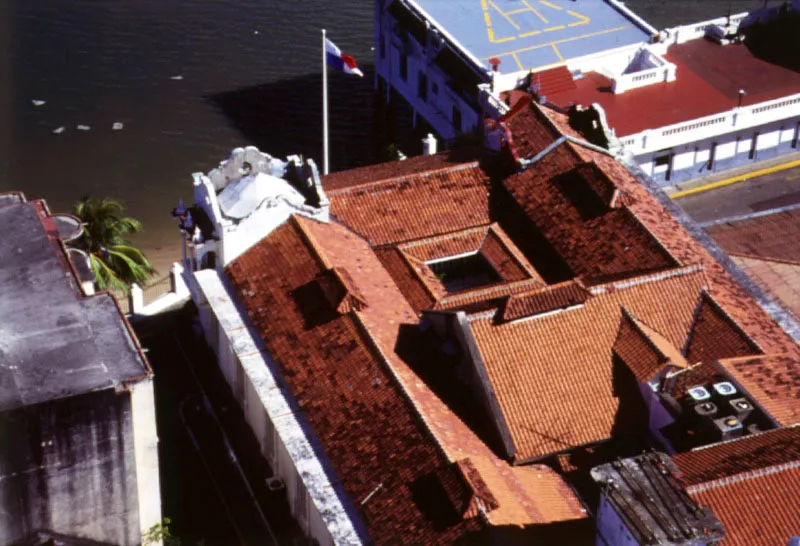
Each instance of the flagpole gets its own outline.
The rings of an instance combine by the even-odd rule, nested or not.
[[[323,174],[326,175],[329,173],[329,165],[328,150],[329,146],[328,135],[328,95],[327,72],[326,47],[326,30],[322,28],[322,61],[323,83]]]

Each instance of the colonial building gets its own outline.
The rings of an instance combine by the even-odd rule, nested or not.
[[[394,90],[447,141],[480,125],[484,118],[496,119],[507,113],[520,89],[566,112],[573,108],[572,122],[598,143],[620,153],[630,153],[647,174],[667,186],[696,177],[799,150],[800,120],[800,68],[795,61],[800,54],[792,38],[800,26],[800,1],[658,31],[616,0],[588,1],[545,0],[497,3],[435,2],[423,0],[376,0],[376,85],[387,92]]]
[[[634,165],[624,166],[607,150],[586,141],[570,127],[567,115],[523,99],[499,122],[486,140],[495,149],[461,150],[340,172],[320,179],[312,161],[293,158],[283,162],[251,148],[238,150],[209,175],[195,174],[195,206],[180,212],[189,286],[207,338],[277,477],[285,483],[295,516],[307,532],[323,544],[394,543],[595,543],[596,490],[587,489],[590,469],[647,446],[675,454],[729,439],[754,437],[797,423],[798,324],[755,284]],[[696,529],[707,520],[695,518],[690,522]]]
[[[82,235],[82,225],[76,217],[50,214],[44,201],[27,202],[21,193],[0,194],[0,331],[0,545],[25,540],[37,544],[36,537],[69,535],[79,544],[140,545],[143,531],[161,521],[157,442],[153,388],[153,375],[131,329],[113,297],[107,293],[95,294],[85,254],[65,247],[64,243]]]

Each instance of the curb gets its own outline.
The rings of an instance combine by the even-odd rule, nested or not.
[[[800,166],[800,160],[795,160],[786,163],[736,176],[704,185],[680,191],[670,194],[671,199],[675,199],[714,189],[741,182],[757,177],[781,171]]]

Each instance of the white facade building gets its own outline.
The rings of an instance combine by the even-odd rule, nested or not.
[[[646,172],[664,186],[800,150],[800,75],[771,73],[762,81],[755,81],[770,63],[742,62],[736,50],[746,47],[735,44],[738,27],[775,21],[781,8],[769,8],[657,31],[619,2],[528,2],[499,7],[491,2],[470,6],[454,1],[446,8],[430,0],[376,0],[376,86],[389,95],[393,89],[449,143],[458,133],[474,130],[486,116],[497,120],[509,111],[509,92],[519,89],[536,95],[539,100],[566,110],[575,105],[599,110],[597,123],[607,122],[610,149],[624,148]],[[715,103],[712,107],[684,109],[677,103],[668,116],[647,114],[660,107],[656,95],[692,85],[699,75],[708,90],[682,93],[689,105]],[[712,41],[719,50],[730,48],[732,53],[715,52],[723,78],[716,71],[673,59],[680,49],[710,47]],[[800,18],[800,2],[795,0],[788,12]],[[716,87],[722,92],[714,98],[709,90]],[[629,118],[640,118],[642,123],[630,124]],[[631,93],[648,87],[644,93]]]

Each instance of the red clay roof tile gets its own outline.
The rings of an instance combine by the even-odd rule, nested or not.
[[[374,246],[407,241],[444,234],[491,223],[489,212],[489,178],[476,162],[446,168],[333,191],[328,194],[331,201],[331,213],[370,242]]]
[[[698,503],[709,506],[717,517],[723,522],[725,529],[725,537],[721,543],[725,546],[771,546],[786,545],[791,537],[797,536],[800,523],[800,465],[795,464],[777,468],[773,471],[754,473],[741,479],[724,479],[709,483],[690,487],[688,492]]]
[[[596,288],[596,295],[587,299],[582,307],[533,319],[499,324],[491,316],[477,315],[470,319],[470,325],[494,391],[509,427],[518,460],[526,460],[592,442],[604,440],[621,431],[615,428],[620,402],[614,391],[612,349],[619,327],[623,306],[657,328],[674,345],[681,346],[687,337],[697,303],[706,280],[702,272],[683,272],[668,278],[645,279],[631,286],[610,285]]]
[[[730,254],[748,257],[773,260],[796,264],[800,264],[800,208],[795,208],[777,213],[724,223],[711,225],[705,228],[708,232],[723,249]]]
[[[680,478],[683,483],[689,486],[791,462],[800,461],[800,426],[792,426],[772,430],[730,441],[710,445],[676,455],[672,458],[682,473]]]
[[[767,411],[780,425],[791,425],[800,423],[800,361],[796,356],[788,355],[767,355],[761,356],[724,360],[720,362],[736,381],[740,383]]]

